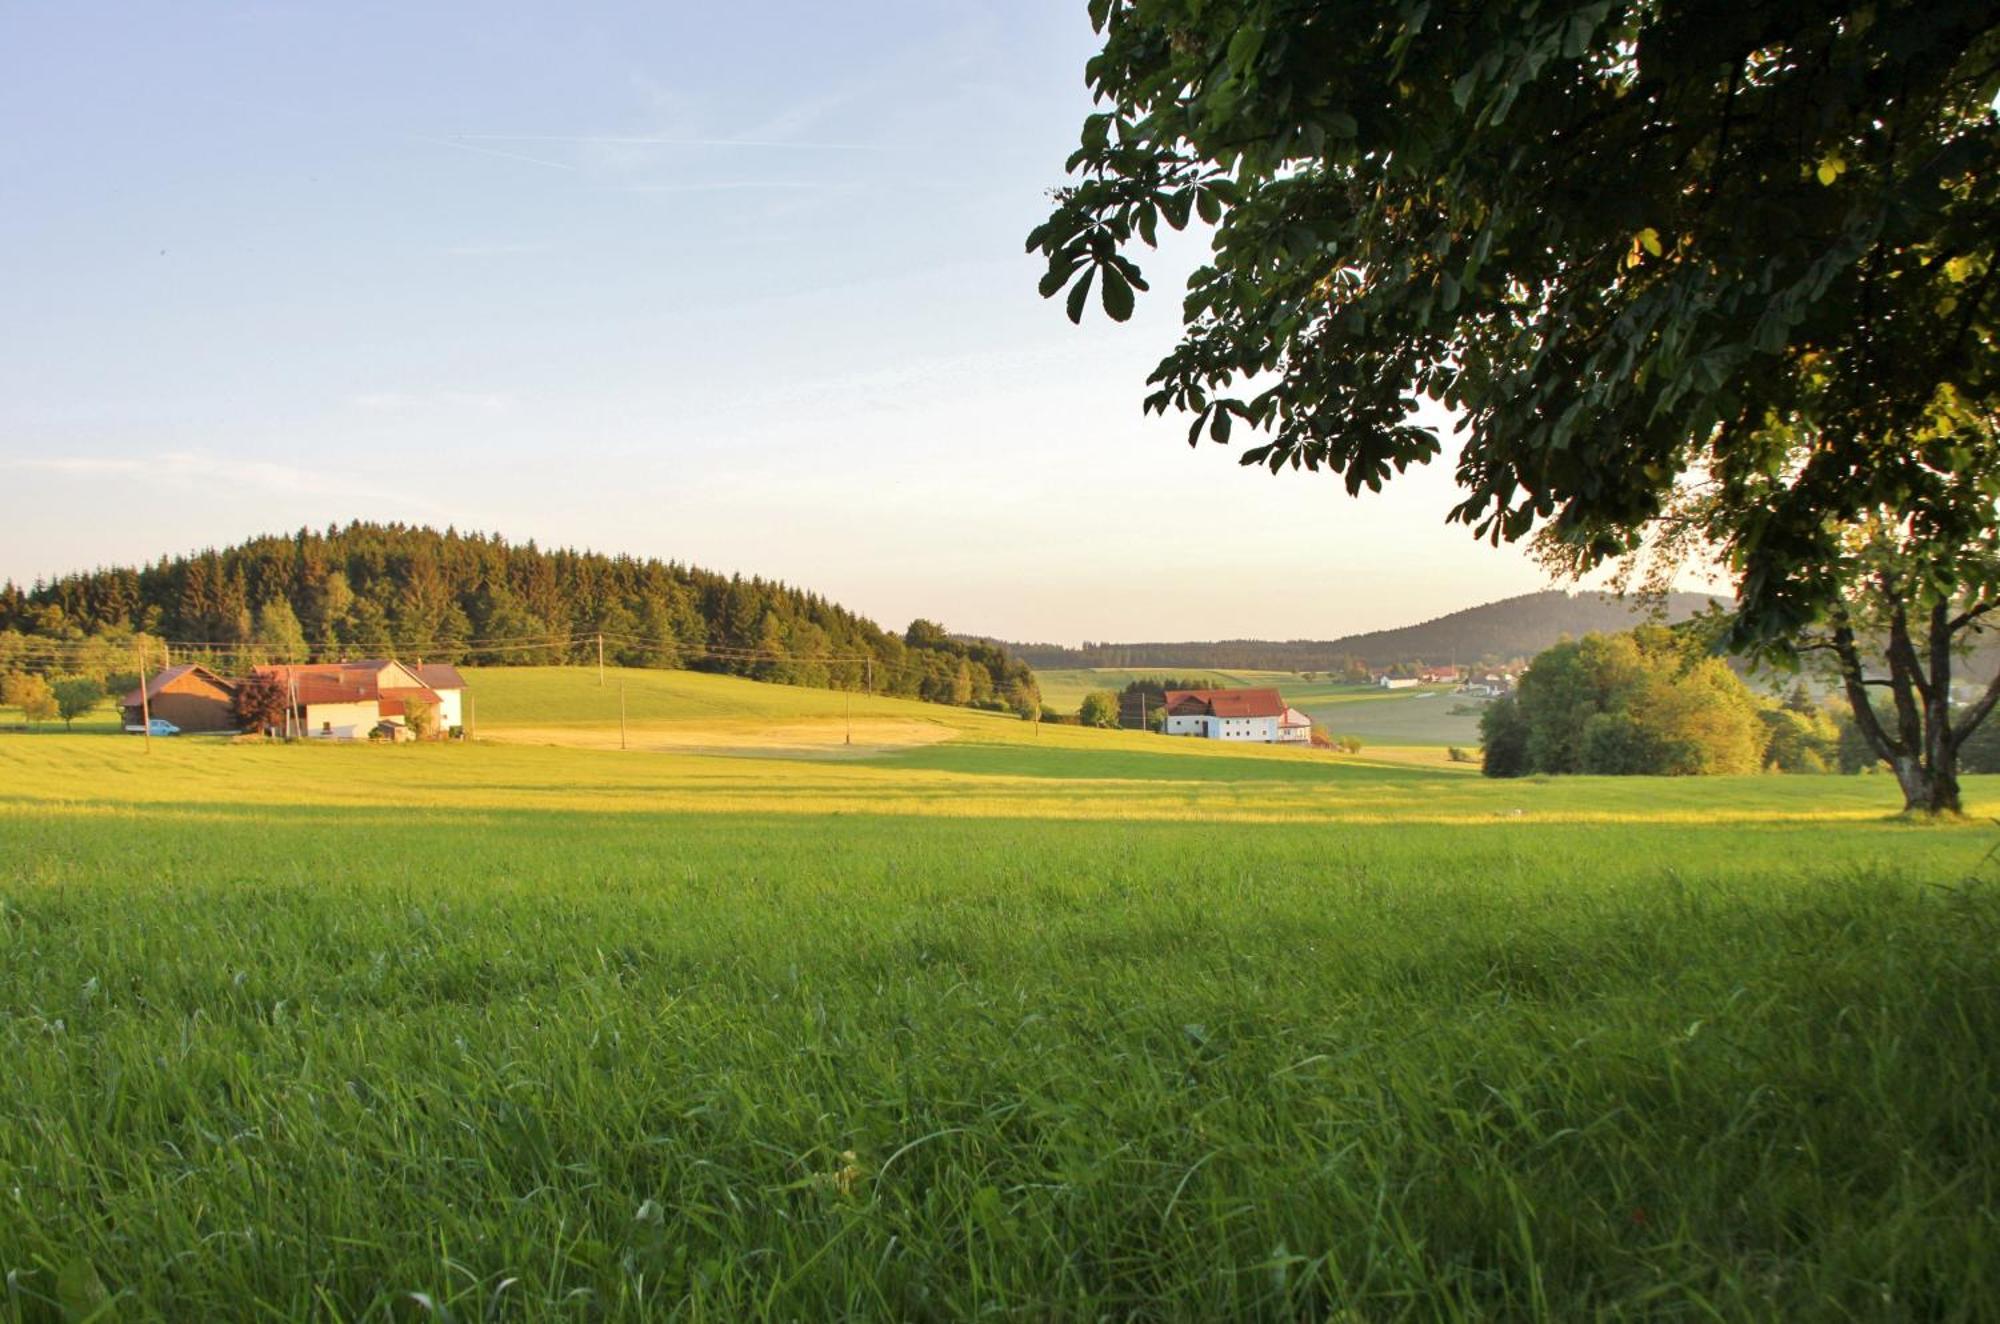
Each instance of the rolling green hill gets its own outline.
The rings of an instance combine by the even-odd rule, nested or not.
[[[1633,604],[1596,593],[1571,593],[1554,590],[1515,597],[1459,611],[1416,625],[1325,640],[1238,640],[1138,643],[1090,643],[1077,648],[1031,643],[1002,645],[1041,671],[1063,668],[1140,668],[1152,671],[1215,668],[1227,670],[1325,671],[1350,658],[1375,669],[1403,662],[1476,664],[1487,657],[1501,662],[1533,656],[1563,637],[1628,629],[1646,619]],[[1707,595],[1675,592],[1663,606],[1668,621],[1684,620],[1707,607]]]

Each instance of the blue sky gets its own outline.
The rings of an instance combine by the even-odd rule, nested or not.
[[[1094,45],[1081,0],[696,4],[63,4],[0,2],[0,576],[19,580],[358,517],[432,523],[764,574],[806,585],[895,627],[920,614],[968,631],[1046,640],[1328,636],[1408,622],[1544,584],[1527,558],[1446,526],[1448,464],[1356,502],[1331,478],[1241,470],[1227,448],[1186,449],[1183,424],[1140,415],[1145,373],[1174,340],[1179,286],[1203,242],[1185,237],[1147,266],[1156,288],[1131,324],[1075,327],[1034,293],[1039,266],[1021,250],[1089,105],[1081,70]]]

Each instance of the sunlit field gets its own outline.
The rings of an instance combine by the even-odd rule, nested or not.
[[[1461,769],[1033,724],[1006,717],[680,673],[475,672],[476,744],[291,746],[89,735],[0,738],[0,1318],[686,1319],[1739,1318],[1979,1318],[2000,1290],[1995,1048],[2000,1042],[1993,781],[1971,779],[1972,825],[1931,829],[1896,821],[1894,785],[1880,777],[1487,781]]]

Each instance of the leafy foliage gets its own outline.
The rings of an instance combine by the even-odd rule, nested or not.
[[[1864,6],[1565,0],[1526,6],[1443,7],[1426,0],[1334,0],[1282,7],[1267,0],[1097,0],[1091,15],[1105,42],[1085,72],[1104,109],[1088,117],[1052,214],[1028,239],[1047,260],[1044,295],[1070,288],[1069,315],[1080,317],[1093,276],[1114,319],[1145,284],[1130,253],[1196,216],[1213,229],[1213,259],[1189,280],[1183,340],[1154,371],[1147,409],[1191,412],[1190,438],[1228,442],[1237,423],[1266,433],[1244,462],[1335,471],[1355,493],[1439,454],[1440,438],[1412,415],[1422,398],[1453,409],[1463,438],[1455,519],[1498,542],[1547,525],[1584,566],[1633,552],[1683,480],[1713,481],[1728,497],[1716,532],[1739,573],[1738,644],[1780,650],[1839,601],[1836,555],[1843,522],[1881,508],[1901,512],[1913,536],[1942,548],[1935,569],[1960,584],[1957,551],[1987,535],[2000,473],[1994,437],[1996,241],[2000,234],[2000,17],[1986,0],[1904,0]]]

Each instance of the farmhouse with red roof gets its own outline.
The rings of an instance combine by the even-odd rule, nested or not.
[[[390,734],[410,731],[409,715],[413,706],[424,706],[436,714],[431,729],[440,735],[462,725],[461,706],[465,681],[450,665],[410,666],[384,658],[349,662],[254,667],[252,677],[274,680],[285,693],[295,730],[311,739],[364,739],[381,727],[392,728]]]
[[[1311,718],[1286,704],[1279,691],[1268,687],[1166,691],[1162,730],[1164,734],[1259,743],[1311,744]]]

